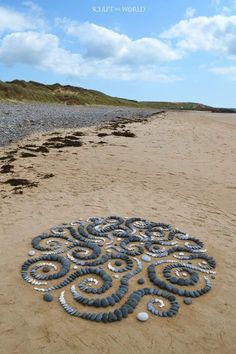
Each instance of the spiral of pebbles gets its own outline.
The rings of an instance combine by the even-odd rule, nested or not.
[[[212,284],[209,278],[215,279],[215,273],[216,263],[213,257],[208,255],[201,240],[175,228],[169,224],[158,222],[152,222],[138,217],[124,218],[117,216],[93,217],[86,220],[80,219],[54,227],[49,230],[33,238],[31,244],[32,250],[27,253],[31,257],[24,262],[21,268],[21,275],[24,280],[34,286],[35,290],[44,294],[43,299],[49,302],[53,300],[52,292],[60,289],[59,302],[63,309],[70,315],[91,321],[107,323],[123,320],[135,311],[139,304],[147,296],[147,310],[151,317],[145,312],[136,313],[137,319],[145,317],[145,321],[153,317],[173,317],[178,313],[179,305],[178,297],[182,297],[183,306],[191,304],[194,298],[198,298],[211,290]],[[137,289],[129,294],[129,282],[136,285]],[[67,295],[63,288],[69,287]],[[76,307],[69,304],[72,299]],[[115,289],[107,295],[108,289]],[[144,287],[144,283],[151,284]]]

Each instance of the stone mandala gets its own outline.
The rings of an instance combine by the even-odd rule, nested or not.
[[[28,252],[30,258],[22,265],[21,272],[22,278],[33,286],[36,291],[42,293],[45,301],[52,301],[54,291],[57,295],[61,306],[69,315],[92,321],[108,323],[122,320],[137,310],[140,302],[147,301],[146,312],[139,312],[136,316],[141,321],[146,321],[150,316],[171,317],[177,314],[180,304],[191,304],[193,299],[197,298],[209,292],[212,286],[210,278],[214,280],[216,263],[214,259],[208,255],[201,240],[175,228],[168,224],[148,221],[140,218],[124,218],[116,216],[108,217],[93,217],[85,221],[79,220],[52,228],[47,232],[33,238],[32,245],[33,249]]]

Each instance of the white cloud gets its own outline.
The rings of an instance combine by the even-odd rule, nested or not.
[[[111,29],[90,22],[80,23],[66,19],[55,19],[55,25],[63,29],[62,40],[53,33],[45,33],[46,28],[44,19],[38,14],[41,10],[36,4],[30,1],[25,1],[24,5],[31,8],[31,18],[23,13],[17,12],[7,8],[0,7],[0,61],[6,65],[21,63],[61,74],[82,77],[92,76],[108,79],[133,80],[141,80],[170,82],[181,79],[166,69],[167,63],[174,62],[182,58],[189,53],[198,51],[215,52],[225,55],[230,59],[236,59],[236,16],[219,15],[210,17],[203,16],[194,18],[195,9],[191,7],[186,9],[186,18],[156,37],[145,37],[134,39],[119,31]],[[61,42],[65,43],[69,37],[73,51],[62,47]],[[222,72],[228,68],[212,68],[211,71],[220,74],[228,75]]]
[[[49,69],[64,74],[76,75],[80,74],[81,56],[78,54],[71,54],[59,46],[59,40],[55,35],[35,32],[30,31],[28,32],[16,32],[5,36],[2,41],[0,48],[0,61],[8,65],[13,65],[17,63],[32,65],[44,69]]]
[[[91,23],[79,23],[64,19],[56,19],[57,26],[61,26],[67,34],[73,37],[74,53],[62,47],[60,40],[55,34],[34,31],[35,23],[29,22],[25,15],[19,13],[10,11],[11,16],[17,17],[10,19],[11,33],[6,34],[0,38],[0,61],[6,65],[10,66],[18,63],[29,65],[45,70],[50,70],[57,73],[76,76],[80,77],[85,76],[94,76],[109,79],[132,80],[148,80],[166,82],[172,82],[180,79],[175,75],[171,75],[165,72],[161,63],[178,59],[179,55],[168,45],[156,38],[141,38],[134,41],[126,35],[102,26]],[[31,7],[36,10],[33,3],[28,2],[24,4]],[[12,24],[14,19],[14,28]]]
[[[236,80],[236,66],[231,66],[227,67],[220,67],[210,68],[210,71],[216,74],[224,76],[228,79],[232,80]]]
[[[41,63],[42,59],[46,56],[58,46],[58,39],[54,35],[48,34],[41,34],[37,32],[17,32],[6,35],[2,40],[0,50],[0,57],[1,61],[8,65],[12,65],[17,61],[18,63],[31,64],[36,65]],[[50,51],[48,50],[50,47]]]
[[[111,58],[102,59],[98,58],[83,58],[79,53],[71,53],[60,46],[60,42],[57,36],[50,34],[28,31],[26,32],[17,32],[6,35],[3,39],[0,46],[0,61],[9,66],[18,63],[29,65],[45,70],[51,70],[57,73],[80,77],[95,76],[108,79],[133,80],[142,80],[168,82],[177,81],[178,77],[171,75],[164,74],[161,69],[154,65],[141,65],[133,67],[132,65],[121,65],[117,63]]]
[[[115,56],[119,56],[125,49],[131,41],[128,36],[116,32],[110,29],[88,22],[80,24],[74,21],[65,18],[63,19],[56,19],[56,25],[62,27],[67,34],[76,37],[85,48],[86,52],[86,56],[90,57],[99,58],[106,58]]]
[[[156,38],[142,38],[135,40],[133,40],[126,35],[107,28],[90,23],[84,23],[80,24],[66,19],[57,19],[56,24],[64,29],[66,33],[75,37],[85,48],[85,55],[88,57],[104,59],[105,58],[114,58],[115,61],[130,64],[141,64],[173,60],[179,59],[179,53],[174,50],[166,43]]]
[[[133,65],[138,64],[148,64],[166,62],[179,59],[180,57],[179,53],[173,49],[168,45],[162,41],[158,39],[154,38],[142,38],[134,41],[131,41],[122,54],[119,58],[119,62],[120,61],[124,63],[128,63]]]
[[[228,5],[222,5],[221,9],[219,10],[223,13],[227,15],[235,13],[236,7],[236,0],[232,0],[228,3],[226,4]]]
[[[4,32],[19,31],[42,29],[46,28],[46,24],[45,22],[38,14],[32,17],[33,16],[28,15],[12,10],[12,9],[0,6],[0,34]]]
[[[22,14],[6,8],[2,7],[0,7],[0,32],[6,31],[7,30],[16,31],[21,30],[25,30],[34,27],[33,23],[27,17]]]
[[[186,18],[190,18],[194,17],[195,13],[196,13],[196,9],[192,7],[188,7],[186,10],[185,15]]]
[[[40,14],[42,13],[42,8],[32,1],[24,1],[23,4],[25,6],[31,10],[31,11],[35,13]]]
[[[220,52],[233,57],[236,53],[236,16],[231,16],[217,15],[212,17],[207,17],[203,16],[181,21],[166,31],[161,34],[161,38],[175,40],[176,42],[176,46],[185,53],[200,51],[200,50],[210,52]]]

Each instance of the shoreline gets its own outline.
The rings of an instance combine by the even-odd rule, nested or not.
[[[53,130],[62,129],[74,129],[92,126],[112,120],[120,118],[128,118],[139,117],[142,119],[162,111],[163,110],[140,108],[135,108],[115,106],[70,106],[58,104],[53,104],[53,105],[41,103],[26,103],[22,104],[18,103],[12,104],[0,102],[0,147],[10,143],[19,141],[23,138],[31,135],[32,134],[52,132]]]
[[[191,110],[160,109],[148,108],[141,108],[117,106],[87,105],[70,105],[51,103],[41,103],[27,102],[21,103],[17,102],[13,103],[4,101],[0,101],[0,148],[12,143],[20,142],[24,138],[40,133],[50,133],[56,130],[71,129],[77,129],[85,127],[90,127],[121,118],[127,118],[131,120],[137,118],[143,119],[169,112],[170,113],[189,114],[199,114],[203,113],[221,116],[224,115],[226,119],[230,119],[234,120],[235,113],[226,113]]]
[[[53,173],[42,174],[40,177],[35,173],[33,178],[29,179],[25,177],[31,172],[29,171],[24,171],[20,174],[14,171],[15,165],[18,161],[27,163],[30,159],[34,165],[38,158],[47,158],[52,153],[60,154],[69,153],[76,154],[77,152],[70,150],[92,147],[92,148],[107,144],[107,138],[114,138],[119,140],[122,137],[126,139],[136,138],[136,136],[129,128],[135,125],[142,125],[150,123],[153,119],[164,119],[165,113],[161,112],[147,117],[118,118],[104,122],[97,123],[90,127],[83,127],[79,129],[59,129],[49,132],[38,132],[25,137],[18,141],[2,147],[0,147],[0,162],[2,162],[0,170],[0,184],[9,184],[10,190],[15,194],[23,194],[24,188],[38,187],[40,180],[54,177]],[[8,194],[3,194],[2,198],[7,198]],[[0,195],[2,195],[1,190]]]

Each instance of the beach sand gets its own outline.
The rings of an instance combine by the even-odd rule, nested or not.
[[[229,354],[234,353],[236,345],[235,327],[236,323],[235,282],[235,269],[236,185],[235,181],[236,115],[219,114],[202,112],[168,112],[151,119],[147,122],[129,124],[124,127],[137,135],[134,137],[113,136],[109,127],[95,127],[79,129],[86,134],[81,136],[82,146],[59,149],[51,148],[49,153],[37,153],[35,157],[20,157],[24,149],[19,147],[27,144],[40,145],[53,135],[45,134],[31,137],[0,150],[0,156],[5,157],[12,150],[18,150],[9,154],[11,159],[0,161],[14,166],[11,173],[0,173],[0,181],[4,182],[11,178],[22,178],[38,184],[16,189],[8,184],[0,183],[0,226],[1,248],[0,268],[1,278],[0,303],[0,352],[5,354],[16,353],[81,353],[86,354],[101,353],[105,354],[132,353],[209,353]],[[109,215],[138,216],[154,221],[166,222],[203,240],[210,256],[215,257],[217,276],[209,293],[194,300],[191,306],[185,305],[179,296],[180,312],[173,318],[161,318],[151,315],[149,321],[142,323],[136,320],[136,314],[147,309],[145,298],[140,302],[134,313],[124,320],[109,324],[99,324],[72,317],[66,314],[56,300],[51,303],[44,302],[41,294],[33,290],[33,286],[23,281],[20,274],[21,265],[27,259],[32,238],[53,226],[80,218]],[[131,290],[137,288],[137,283],[132,283]],[[104,131],[108,136],[98,137]],[[54,293],[56,299],[60,290]]]

